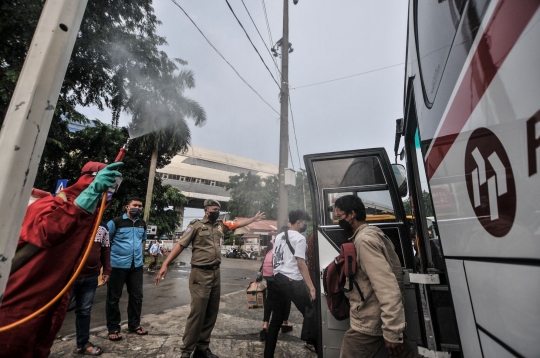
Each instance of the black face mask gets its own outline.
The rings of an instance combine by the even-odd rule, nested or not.
[[[303,227],[303,228],[298,229],[298,232],[301,233],[305,232],[307,229],[307,225],[306,223]]]
[[[138,218],[140,215],[142,210],[138,208],[133,208],[129,209],[129,214],[134,218]]]
[[[208,213],[208,219],[213,222],[217,220],[219,217],[219,211],[215,211],[217,212],[212,212]]]
[[[341,228],[348,233],[351,233],[353,229],[350,223],[345,219],[340,219],[338,223]]]

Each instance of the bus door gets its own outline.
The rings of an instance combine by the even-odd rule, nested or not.
[[[322,270],[338,255],[340,246],[349,238],[338,224],[338,220],[333,214],[333,204],[340,196],[352,194],[360,197],[365,205],[368,224],[378,226],[392,241],[406,275],[406,298],[405,307],[407,327],[405,332],[411,343],[425,346],[425,333],[423,313],[418,286],[407,281],[408,274],[414,271],[415,264],[412,244],[409,230],[399,189],[403,189],[403,168],[393,168],[384,148],[307,155],[304,158],[310,186],[313,208],[314,232],[314,246],[318,278],[315,283],[318,296],[319,329],[318,352],[322,352],[322,357],[339,357],[344,332],[350,327],[349,320],[338,321],[330,314],[322,289]],[[379,356],[386,356],[386,350],[382,349]],[[400,179],[400,184],[396,180],[396,174]]]
[[[435,278],[431,280],[419,280],[419,286],[424,313],[431,319],[425,321],[427,341],[425,347],[431,350],[448,352],[453,356],[457,357],[461,356],[461,345],[448,277],[447,269],[437,223],[437,219],[444,219],[446,214],[451,212],[455,206],[450,202],[452,198],[448,187],[439,185],[432,188],[427,178],[424,163],[424,154],[430,141],[422,141],[416,118],[415,108],[411,106],[411,112],[405,121],[404,132],[404,148],[406,160],[409,197],[405,200],[408,214],[413,215],[410,224],[414,235],[416,256],[418,261],[418,271],[428,278]],[[434,200],[437,204],[437,213],[434,212]]]

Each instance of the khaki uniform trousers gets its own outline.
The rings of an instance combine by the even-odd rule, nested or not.
[[[340,358],[364,358],[387,357],[389,356],[384,345],[384,340],[383,336],[372,336],[358,332],[351,328],[345,333],[341,348]],[[405,350],[398,356],[395,358],[414,358],[423,357],[422,355],[418,354],[416,350],[408,344],[408,342],[405,337],[404,340]]]
[[[191,295],[191,310],[187,321],[183,338],[182,353],[182,357],[188,357],[195,350],[205,350],[209,347],[211,333],[215,325],[219,310],[220,296],[220,270],[218,266],[215,270],[209,269],[203,269],[192,267],[189,279],[189,288]]]

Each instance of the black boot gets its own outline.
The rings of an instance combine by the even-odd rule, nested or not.
[[[193,358],[219,358],[218,356],[213,354],[209,348],[205,349],[207,350],[196,350],[194,353]]]

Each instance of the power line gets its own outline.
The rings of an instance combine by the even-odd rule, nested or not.
[[[384,67],[369,71],[356,74],[325,81],[315,83],[296,87],[292,88],[293,90],[301,88],[313,86],[327,83],[341,80],[349,78],[366,74],[383,70],[401,65],[405,64],[404,63],[400,63],[398,64],[393,65],[385,67]]]
[[[302,168],[302,163],[300,157],[299,148],[297,139],[295,126],[294,117],[292,109],[292,102],[289,94],[288,99],[289,97],[289,107],[291,112],[291,116],[293,127],[293,131],[295,140],[299,163],[299,170],[301,175],[302,187],[302,194],[303,198],[304,210],[306,210],[306,200],[305,191],[304,180],[304,176]]]
[[[176,1],[177,0],[171,0],[177,7],[181,9],[184,13],[197,29],[208,43],[220,56],[233,70],[242,81],[265,103],[276,113],[279,115],[280,113],[276,110],[251,86],[239,73],[232,65],[219,51],[209,40],[193,20],[187,13]]]
[[[270,44],[272,44],[274,43],[272,37],[271,30],[268,19],[265,3],[265,0],[262,0],[262,2],[265,18],[267,29],[268,34],[269,36]],[[281,73],[278,69],[278,71],[280,75],[281,78]]]
[[[268,71],[274,81],[278,87],[280,89],[280,85],[275,78],[266,64],[264,60],[254,44],[251,39],[244,27],[236,15],[230,4],[228,0],[225,0],[230,10],[243,30],[249,41],[254,49],[258,55],[261,61],[264,65]]]
[[[281,73],[279,69],[276,61],[274,57],[270,51],[267,45],[258,29],[258,28],[253,19],[243,0],[241,0],[243,5],[255,28],[261,39],[265,45],[265,47],[267,50],[267,51],[271,57],[276,69],[281,76]]]
[[[299,164],[299,168],[302,169],[302,166],[300,156],[299,149],[296,132],[295,126],[294,117],[292,109],[292,105],[290,95],[289,96],[289,106],[291,113],[291,118],[293,126],[293,130],[296,146],[298,156]]]

